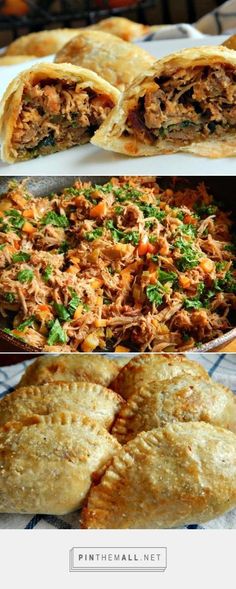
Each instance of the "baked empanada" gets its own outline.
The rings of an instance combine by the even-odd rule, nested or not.
[[[0,56],[0,66],[14,65],[17,64],[35,59],[36,59],[36,56],[30,55],[19,55],[15,56],[7,55],[2,55],[4,56]]]
[[[236,35],[233,35],[226,39],[222,45],[223,46],[233,50],[236,50]]]
[[[127,41],[133,41],[140,38],[144,35],[149,32],[150,28],[148,25],[146,25],[132,21],[129,19],[122,17],[110,17],[100,21],[93,25],[90,25],[87,29],[97,30],[111,33]]]
[[[88,503],[83,512],[83,528],[146,528],[170,528],[183,526],[189,524],[206,522],[236,507],[236,437],[234,433],[205,423],[170,423],[166,427],[141,433],[114,456],[100,483],[92,488],[88,498]]]
[[[92,383],[80,382],[62,383],[58,382],[36,386],[38,385],[19,388],[12,393],[7,395],[2,399],[0,399],[0,426],[11,420],[19,421],[23,418],[32,414],[46,415],[58,411],[65,411],[79,412],[93,419],[102,426],[109,429],[112,424],[117,413],[124,402],[121,397],[112,391],[102,386]]]
[[[92,71],[77,67],[71,64],[53,64],[41,63],[19,74],[9,85],[3,97],[0,107],[0,130],[2,146],[1,154],[2,160],[10,163],[29,159],[63,150],[76,145],[87,143],[98,127],[114,106],[119,96],[119,91]]]
[[[113,382],[111,382],[111,388],[127,400],[133,393],[138,393],[142,386],[146,386],[154,380],[157,382],[171,379],[179,375],[190,374],[193,378],[200,377],[207,379],[209,378],[207,373],[201,365],[194,361],[189,360],[184,356],[180,354],[140,354],[129,361],[119,373]]]
[[[119,365],[114,361],[102,355],[78,354],[62,354],[58,356],[47,355],[38,357],[32,364],[28,366],[17,387],[32,385],[39,385],[59,381],[68,382],[81,381],[92,382],[103,386],[108,387],[118,374],[120,370]]]
[[[203,421],[236,431],[236,402],[234,394],[227,388],[209,379],[193,376],[189,374],[183,374],[170,380],[161,382],[154,380],[145,385],[136,393],[132,394],[125,405],[121,409],[112,428],[112,434],[116,436],[119,442],[125,444],[141,432],[164,426],[168,423],[173,422]]]
[[[8,45],[5,52],[5,55],[33,55],[39,57],[41,57],[56,53],[60,48],[79,32],[79,29],[69,29],[65,28],[63,29],[46,30],[27,34],[18,38]]]
[[[120,448],[119,444],[109,433],[87,417],[69,412],[58,413],[45,416],[33,416],[21,422],[9,423],[0,428],[0,513],[33,513],[64,514],[79,509],[90,487],[93,474],[104,467],[113,454]]]
[[[125,87],[130,84],[135,77],[146,69],[150,64],[154,62],[154,58],[144,50],[136,45],[133,45],[109,33],[105,33],[101,31],[94,31],[86,30],[81,32],[62,48],[55,57],[55,62],[60,63],[66,62],[79,66],[90,69],[105,79],[120,90],[124,90]]]
[[[116,107],[93,138],[92,143],[102,148],[133,156],[151,156],[165,153],[188,152],[207,157],[223,157],[236,156],[236,53],[224,47],[211,46],[187,49],[158,60],[133,82],[124,93]]]

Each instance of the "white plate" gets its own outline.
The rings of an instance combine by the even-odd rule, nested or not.
[[[150,175],[234,175],[236,168],[236,158],[228,158],[212,160],[187,154],[178,154],[149,157],[132,158],[99,149],[91,145],[87,144],[66,151],[11,165],[0,163],[0,175],[50,175],[59,174],[84,175]],[[202,39],[180,39],[139,43],[143,47],[155,56],[159,58],[183,48],[204,45],[221,44],[226,37],[220,36],[206,37]],[[27,68],[37,60],[9,67],[1,67],[1,94],[11,79],[21,71]],[[43,61],[52,61],[53,55],[48,58],[44,58]]]

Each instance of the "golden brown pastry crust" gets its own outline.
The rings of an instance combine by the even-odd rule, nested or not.
[[[60,356],[44,355],[40,356],[27,368],[18,385],[18,386],[37,385],[58,381],[71,382],[79,381],[92,382],[103,386],[108,387],[118,374],[120,369],[118,364],[114,361],[102,355],[80,354],[61,354]]]
[[[32,55],[12,55],[14,56],[8,55],[2,55],[4,56],[0,56],[0,66],[13,65],[20,63],[21,63],[35,59],[36,59],[36,56]]]
[[[214,66],[214,64],[224,64],[232,66],[236,69],[236,53],[223,46],[210,46],[206,47],[199,47],[187,49],[170,55],[157,61],[138,77],[124,92],[116,106],[111,112],[100,128],[96,132],[91,142],[95,145],[105,149],[132,156],[151,156],[165,153],[184,152],[189,152],[200,156],[216,158],[221,157],[236,156],[236,134],[230,134],[226,132],[220,136],[216,136],[213,134],[206,139],[198,142],[187,145],[182,144],[176,145],[164,138],[159,140],[158,144],[147,144],[137,138],[128,132],[127,121],[128,114],[138,103],[139,98],[145,96],[146,91],[157,77],[173,76],[176,71],[182,68],[185,73],[188,68],[195,66]]]
[[[112,391],[100,385],[84,382],[73,382],[69,383],[57,382],[37,386],[37,385],[19,388],[12,393],[5,396],[0,402],[0,426],[11,420],[21,421],[24,417],[37,414],[40,415],[46,415],[55,412],[65,411],[79,412],[93,419],[101,426],[109,429],[113,422],[116,415],[123,403],[122,398]]]
[[[236,405],[234,395],[229,389],[211,380],[200,377],[194,377],[190,374],[183,374],[170,380],[161,382],[154,380],[143,386],[138,392],[133,394],[121,409],[115,421],[112,432],[120,443],[124,444],[135,437],[138,433],[160,427],[172,422],[204,421],[222,427],[230,429],[236,432]]]
[[[149,26],[134,22],[126,18],[122,17],[108,17],[110,18],[104,19],[93,25],[86,28],[92,30],[97,30],[111,33],[121,38],[126,41],[133,41],[140,38],[144,35],[149,32],[150,28]]]
[[[66,44],[57,54],[55,58],[55,63],[69,63],[89,69],[95,72],[120,90],[124,90],[125,87],[131,83],[133,79],[154,62],[154,58],[144,50],[136,45],[133,45],[111,34],[102,31],[84,30]]]
[[[1,159],[11,164],[19,158],[12,146],[12,139],[14,130],[21,107],[22,94],[26,83],[34,85],[43,80],[62,80],[74,82],[84,88],[90,88],[99,94],[104,95],[110,99],[115,105],[119,97],[119,91],[92,71],[69,64],[60,64],[42,63],[20,73],[9,85],[0,103],[0,128],[1,150]]]
[[[45,31],[34,32],[20,37],[13,41],[6,49],[5,55],[33,55],[39,57],[47,56],[56,52],[75,35],[79,32],[79,29],[71,29],[63,28],[65,29],[43,30]]]
[[[222,45],[222,46],[227,47],[227,48],[232,50],[236,50],[236,35],[233,35],[226,39]]]
[[[58,413],[46,416],[36,416],[22,422],[10,423],[0,428],[0,513],[39,513],[62,514],[77,510],[81,505],[90,487],[93,474],[104,466],[118,449],[119,445],[109,433],[87,417],[69,412]]]
[[[141,354],[129,360],[131,361],[124,366],[110,386],[119,394],[127,400],[133,393],[137,393],[142,386],[146,386],[154,380],[159,381],[168,380],[178,375],[189,374],[193,376],[193,378],[197,376],[207,379],[209,378],[207,373],[201,365],[194,361],[189,360],[184,356],[180,354]]]
[[[91,488],[87,506],[83,511],[82,520],[83,528],[94,528],[172,528],[194,523],[206,522],[236,507],[236,436],[232,432],[204,423],[189,423],[169,424],[165,427],[140,434],[130,442],[115,456],[99,484]]]

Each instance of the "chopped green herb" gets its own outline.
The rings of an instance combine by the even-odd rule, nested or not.
[[[56,319],[51,325],[48,337],[47,342],[49,346],[52,346],[58,343],[66,343],[67,339],[67,338],[66,334],[62,328],[58,319]]]
[[[66,228],[69,227],[69,221],[66,215],[61,215],[57,213],[54,211],[50,211],[43,217],[42,222],[41,220],[42,225],[46,225],[50,224],[54,226]]]
[[[121,215],[123,211],[123,207],[122,206],[118,206],[116,207],[115,208],[115,213],[119,215],[120,213]]]
[[[236,244],[227,244],[229,245],[225,245],[224,250],[226,251],[230,251],[235,252],[236,250]]]
[[[198,205],[199,204],[195,205],[195,210],[200,217],[205,216],[214,215],[218,211],[218,207],[217,206],[213,204],[209,204],[209,205],[204,204]]]
[[[163,297],[166,291],[166,289],[159,281],[154,285],[148,285],[146,288],[146,294],[149,301],[158,304],[156,305],[160,305],[162,302]]]
[[[5,215],[8,217],[11,227],[15,229],[21,229],[23,226],[25,222],[25,220],[23,216],[18,211],[14,209],[9,209],[11,210],[5,211]]]
[[[17,326],[16,329],[19,331],[24,331],[26,327],[32,326],[32,325],[34,322],[34,318],[33,316],[29,318]]]
[[[187,299],[187,297],[184,301],[184,305],[186,309],[191,309],[191,308],[195,309],[199,309],[202,308],[203,304],[202,303],[198,298],[194,297],[195,298],[190,299],[192,298]]]
[[[162,283],[170,282],[174,282],[176,280],[177,276],[178,275],[174,272],[167,272],[161,269],[159,269],[158,276],[159,281]]]
[[[145,218],[149,217],[153,217],[161,221],[166,217],[166,212],[159,209],[161,208],[155,207],[152,205],[148,204],[141,202],[143,203],[138,203],[138,206],[143,213],[143,214]]]
[[[88,232],[84,235],[86,236],[84,236],[87,241],[93,241],[98,238],[102,236],[103,232],[103,229],[101,228],[97,228],[90,232]]]
[[[78,296],[76,292],[70,289],[71,294],[72,296],[67,308],[68,311],[70,316],[73,316],[75,311],[80,303],[81,305],[82,303],[82,302],[80,298]]]
[[[124,232],[120,230],[116,227],[115,226],[113,221],[112,220],[108,220],[106,223],[106,227],[111,231],[112,236],[115,241],[120,241],[124,236]]]
[[[182,233],[182,234],[187,235],[193,238],[196,236],[197,230],[196,226],[195,226],[191,224],[181,224],[183,225],[179,226],[177,230]]]
[[[190,268],[192,268],[198,265],[199,261],[199,252],[194,249],[193,244],[185,241],[180,238],[174,243],[174,246],[179,249],[180,253],[182,254],[181,258],[176,261],[177,266],[179,270],[184,271]]]
[[[113,302],[108,298],[103,298],[103,302],[105,305],[109,305]]]
[[[66,253],[68,251],[69,247],[69,245],[67,241],[63,241],[59,247],[58,249],[58,253]]]
[[[32,270],[25,269],[18,272],[17,276],[17,280],[18,280],[22,283],[27,282],[31,282],[33,279],[34,275]]]
[[[52,266],[48,265],[47,265],[44,272],[42,276],[43,278],[46,282],[50,279],[52,272]]]
[[[23,261],[27,262],[30,258],[30,254],[29,254],[25,252],[18,252],[20,253],[13,254],[12,259],[13,263],[21,262]]]
[[[62,321],[67,321],[69,318],[70,320],[70,314],[66,308],[63,304],[54,303],[54,306],[57,314],[61,322]]]
[[[139,242],[140,238],[140,235],[138,231],[129,231],[131,232],[124,233],[124,237],[123,238],[125,243],[130,243],[135,246],[137,246]]]
[[[4,296],[5,300],[9,302],[9,303],[13,303],[15,301],[15,297],[14,293],[9,292],[5,292],[7,293],[4,293]]]
[[[6,245],[7,244],[1,244],[0,247],[0,251],[2,251]]]

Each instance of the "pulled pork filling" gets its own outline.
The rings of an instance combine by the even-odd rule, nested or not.
[[[213,134],[219,136],[234,129],[236,125],[236,73],[233,67],[217,65],[213,68],[198,66],[187,70],[179,69],[170,77],[161,77],[154,80],[144,96],[139,99],[137,107],[129,113],[127,121],[127,131],[134,134],[138,139],[145,143],[152,144],[164,139],[177,145],[185,145],[207,138]]]
[[[18,159],[33,158],[41,154],[53,153],[76,145],[86,143],[104,120],[114,104],[108,96],[98,94],[90,88],[83,88],[77,83],[69,83],[65,81],[46,80],[33,86],[29,84],[25,86],[22,98],[22,105],[13,134],[12,146],[17,154]]]

